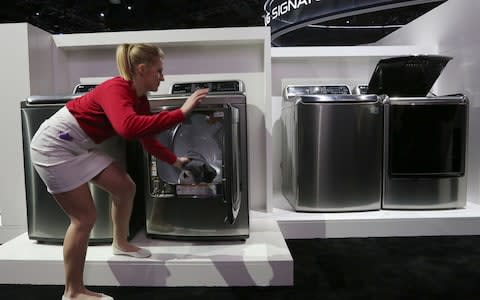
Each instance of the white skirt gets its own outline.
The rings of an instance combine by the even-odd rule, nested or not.
[[[114,161],[110,156],[98,149],[98,145],[90,138],[86,134],[80,126],[75,118],[66,107],[63,107],[51,117],[43,122],[33,137],[30,146],[31,160],[34,167],[45,184],[49,193],[54,194],[70,191],[91,180]]]

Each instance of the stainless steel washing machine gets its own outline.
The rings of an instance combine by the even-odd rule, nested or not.
[[[66,102],[77,96],[70,95],[65,97],[51,96],[33,96],[22,102],[20,107],[22,126],[23,147],[27,216],[28,235],[30,239],[47,243],[62,243],[70,220],[47,190],[45,185],[33,167],[30,156],[30,143],[33,136],[43,121],[47,119],[64,106]],[[109,243],[113,240],[112,229],[113,225],[111,219],[111,200],[109,194],[91,183],[90,187],[97,212],[97,219],[90,236],[90,243]],[[113,137],[98,146],[98,147],[116,159],[120,163],[127,167],[126,152],[136,147],[128,147],[125,141],[118,137]],[[129,231],[129,236],[133,237],[138,230],[143,227],[144,215],[144,204],[142,195],[138,194],[135,200]]]
[[[381,98],[375,95],[350,95],[348,88],[309,86],[288,86],[285,91],[281,117],[283,130],[282,155],[281,167],[282,173],[282,193],[296,211],[323,212],[359,211],[380,209],[382,181],[383,117]]]
[[[244,241],[249,235],[248,174],[246,107],[246,98],[241,81],[181,83],[172,86],[171,94],[152,96],[150,102],[152,113],[179,108],[194,90],[205,87],[209,88],[209,94],[182,123],[157,135],[155,138],[178,156],[190,157],[200,163],[202,172],[208,172],[208,176],[193,176],[187,168],[180,170],[145,152],[146,232],[149,237],[157,238],[201,240],[235,239]]]

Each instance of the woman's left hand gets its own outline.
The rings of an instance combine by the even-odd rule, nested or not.
[[[202,88],[204,89],[199,89],[195,91],[192,95],[190,95],[181,107],[180,109],[183,113],[185,115],[189,114],[195,107],[196,106],[201,103],[203,99],[207,96],[209,89],[207,88]]]

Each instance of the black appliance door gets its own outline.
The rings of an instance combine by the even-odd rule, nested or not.
[[[240,148],[239,141],[240,137],[239,128],[239,113],[238,109],[230,105],[224,105],[223,111],[225,118],[226,129],[224,149],[225,157],[225,162],[224,166],[225,172],[225,196],[224,200],[226,204],[226,210],[225,223],[234,224],[239,213],[241,204],[240,179]]]
[[[391,102],[389,116],[389,130],[388,134],[389,142],[389,174],[393,177],[459,177],[464,175],[465,171],[466,140],[467,130],[467,113],[468,106],[464,103],[451,103],[447,102],[433,103],[429,101],[402,101],[398,103]]]

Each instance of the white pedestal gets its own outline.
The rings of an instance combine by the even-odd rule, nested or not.
[[[480,205],[473,203],[468,203],[465,209],[438,210],[424,210],[408,211],[384,210],[360,212],[330,213],[304,213],[294,211],[287,201],[283,196],[276,195],[274,208],[271,215],[277,221],[285,239],[335,238],[364,237],[424,236],[471,235],[480,235]]]
[[[276,222],[265,214],[253,212],[250,222],[251,230],[250,237],[245,241],[199,242],[183,242],[147,239],[142,231],[132,240],[136,244],[149,249],[153,254],[151,258],[143,259],[112,255],[110,246],[105,245],[88,247],[84,277],[86,285],[97,286],[258,286],[286,286],[293,285],[293,260]],[[62,246],[42,244],[29,240],[26,232],[16,238],[0,246],[0,284],[64,285]]]

